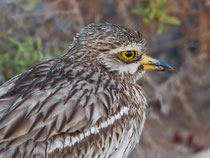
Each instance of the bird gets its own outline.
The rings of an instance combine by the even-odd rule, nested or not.
[[[66,158],[126,158],[132,151],[139,142],[146,118],[147,102],[142,88],[137,82],[142,76],[146,70],[165,71],[171,71],[174,69],[168,64],[160,60],[150,57],[146,55],[147,42],[141,33],[116,24],[106,23],[96,24],[92,23],[83,28],[80,32],[76,34],[67,52],[58,57],[41,61],[37,64],[23,73],[12,78],[0,86],[0,158],[45,158],[55,158],[59,157]]]

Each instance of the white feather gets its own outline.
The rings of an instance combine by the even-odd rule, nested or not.
[[[117,120],[118,120],[124,115],[128,115],[128,113],[129,109],[127,107],[123,107],[118,113],[112,116],[106,121],[101,122],[101,123],[97,128],[96,126],[92,127],[87,131],[77,136],[69,136],[65,138],[64,144],[60,143],[60,140],[55,140],[53,145],[50,146],[48,150],[49,153],[54,151],[54,150],[63,148],[68,146],[72,146],[76,143],[81,141],[92,134],[98,134],[101,129],[106,128],[111,125]]]

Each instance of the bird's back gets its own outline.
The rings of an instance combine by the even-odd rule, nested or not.
[[[145,106],[146,102],[139,86],[120,82],[101,70],[92,68],[88,68],[79,63],[68,61],[68,63],[60,58],[49,60],[41,62],[26,72],[12,79],[0,87],[0,156],[3,157],[125,157],[134,147],[139,140],[139,136],[141,132],[145,118]]]

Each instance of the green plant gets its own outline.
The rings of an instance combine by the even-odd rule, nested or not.
[[[161,34],[163,31],[164,26],[165,24],[176,25],[180,25],[180,21],[175,17],[168,15],[167,5],[168,1],[169,0],[147,0],[147,7],[144,7],[138,6],[134,9],[132,11],[134,14],[143,16],[143,19],[144,23],[149,24],[154,21],[155,21],[158,23],[157,34]]]
[[[12,77],[13,76],[23,72],[40,61],[44,59],[51,58],[53,55],[48,51],[44,52],[43,48],[43,44],[42,40],[38,38],[36,39],[32,37],[27,37],[24,41],[20,41],[12,37],[8,37],[7,35],[0,35],[0,55],[1,53],[0,62],[0,83]],[[52,53],[55,55],[57,53]]]
[[[40,4],[41,0],[29,0],[31,1],[28,0],[26,1],[25,2],[22,6],[23,7],[25,11],[31,11],[35,9],[38,4]]]

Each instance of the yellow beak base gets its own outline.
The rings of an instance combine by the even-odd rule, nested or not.
[[[148,56],[144,56],[142,62],[141,60],[141,65],[143,65],[144,69],[144,70],[148,70],[161,71],[172,71],[174,70],[173,67],[172,67],[168,64],[160,60],[155,59]]]

